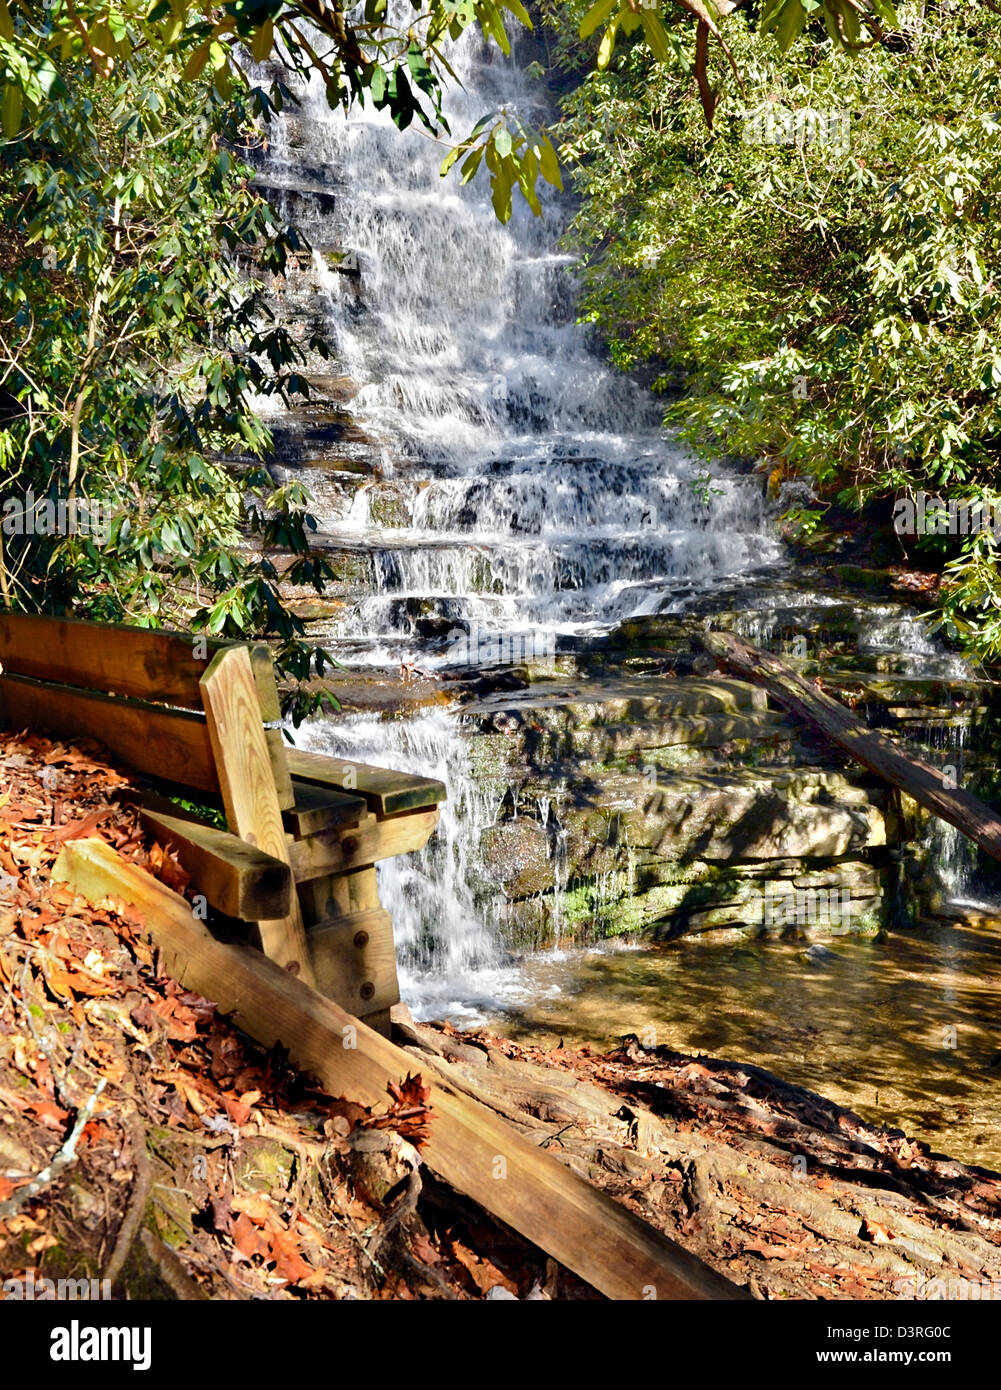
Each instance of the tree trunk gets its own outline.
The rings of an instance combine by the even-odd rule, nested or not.
[[[761,686],[786,710],[816,727],[875,775],[899,788],[936,816],[950,823],[995,859],[1001,860],[1001,819],[993,809],[971,794],[953,786],[941,772],[862,723],[840,703],[809,682],[772,654],[760,651],[732,633],[706,632],[701,635],[706,650],[733,670]]]

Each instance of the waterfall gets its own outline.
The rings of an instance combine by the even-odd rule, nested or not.
[[[347,390],[347,410],[365,436],[331,446],[328,472],[313,466],[324,544],[345,548],[363,570],[333,628],[343,660],[372,665],[417,661],[427,670],[448,659],[443,633],[470,630],[526,635],[539,651],[609,627],[629,615],[662,610],[724,578],[776,561],[781,548],[768,529],[762,480],[720,469],[710,489],[700,485],[700,467],[661,426],[657,400],[600,358],[574,316],[573,262],[558,249],[567,214],[564,199],[546,195],[541,218],[519,206],[507,228],[495,220],[485,176],[464,188],[437,173],[445,150],[416,129],[402,132],[369,107],[333,114],[319,88],[310,89],[272,154],[273,187],[320,186],[329,196],[289,192],[289,209],[315,247],[315,299]],[[303,731],[310,745],[442,778],[450,789],[439,836],[427,852],[381,868],[381,891],[398,930],[405,999],[428,1008],[471,1000],[511,979],[478,879],[476,837],[500,809],[499,789],[479,787],[468,772],[460,720],[441,711],[405,720],[337,716]],[[449,55],[463,85],[450,95],[450,127],[464,133],[486,110],[505,105],[529,121],[545,120],[548,94],[543,84],[469,35]],[[327,482],[351,490],[335,502]]]
[[[946,915],[962,916],[972,912],[983,912],[992,916],[997,916],[998,904],[991,892],[986,892],[978,882],[977,851],[972,841],[950,823],[934,817],[930,821],[926,839],[934,886],[932,901]],[[940,738],[936,762],[953,780],[955,785],[962,787],[968,771],[968,747],[970,728],[966,722],[957,722],[946,726]]]

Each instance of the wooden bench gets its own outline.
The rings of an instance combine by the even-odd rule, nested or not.
[[[375,1028],[388,1033],[390,1008],[399,998],[392,920],[378,900],[375,863],[423,847],[436,826],[445,788],[440,782],[287,747],[281,733],[279,700],[268,646],[75,620],[0,613],[0,721],[9,728],[41,729],[72,738],[91,737],[144,777],[136,792],[144,825],[156,839],[176,852],[196,891],[218,913],[246,924],[265,953]],[[169,797],[222,807],[230,832],[221,831]]]

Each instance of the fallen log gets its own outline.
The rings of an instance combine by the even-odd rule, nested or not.
[[[426,1078],[431,1084],[431,1136],[421,1154],[430,1169],[610,1298],[622,1300],[663,1299],[744,1299],[750,1295],[586,1182],[437,1073]],[[218,941],[193,914],[187,901],[96,838],[65,844],[51,875],[93,902],[111,898],[133,907],[162,951],[167,971],[183,984],[213,1000],[243,1030],[269,1048],[280,1041],[301,1068],[316,1076],[329,1092],[374,1108],[385,1103],[387,1081],[401,1082],[414,1065],[405,1052],[253,948]]]
[[[789,712],[816,727],[875,775],[904,791],[927,810],[957,828],[993,858],[1001,860],[1001,817],[976,796],[950,785],[943,773],[861,722],[839,702],[803,678],[778,657],[758,649],[732,633],[709,631],[700,634],[704,647],[712,655],[762,688]]]
[[[877,1124],[754,1065],[642,1046],[634,1034],[608,1055],[562,1047],[554,1050],[417,1023],[400,1029],[423,1075],[429,1062],[484,1100],[525,1136],[621,1199],[662,1232],[684,1229],[687,1249],[746,1279],[758,1296],[768,1300],[986,1298],[1001,1285],[1001,1230],[997,1221],[1001,1176],[929,1151],[929,1144]]]

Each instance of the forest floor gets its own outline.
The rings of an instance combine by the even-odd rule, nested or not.
[[[322,1093],[279,1048],[267,1054],[203,1000],[164,975],[142,925],[107,904],[92,907],[49,878],[59,848],[69,839],[98,835],[182,893],[188,885],[178,863],[144,838],[124,774],[89,747],[14,734],[0,736],[0,1291],[13,1298],[45,1279],[104,1280],[116,1296],[242,1299],[585,1299],[599,1296],[565,1269],[430,1174],[419,1157],[430,1124],[423,1079],[436,1069],[616,1199],[761,1298],[878,1299],[1001,1295],[1001,1177],[955,1162],[752,1066],[643,1048],[634,1037],[606,1056],[560,1049],[546,1053],[482,1034],[459,1034],[446,1025],[415,1025],[400,1008],[395,1039],[414,1056],[413,1075],[376,1111]]]
[[[645,1047],[631,1034],[610,1054],[593,1054],[589,1049],[544,1051],[487,1035],[456,1033],[446,1025],[404,1027],[414,1058],[436,1059],[452,1079],[608,1194],[761,1299],[1001,1299],[1001,1176],[931,1152],[927,1144],[866,1122],[856,1114],[754,1065]]]

